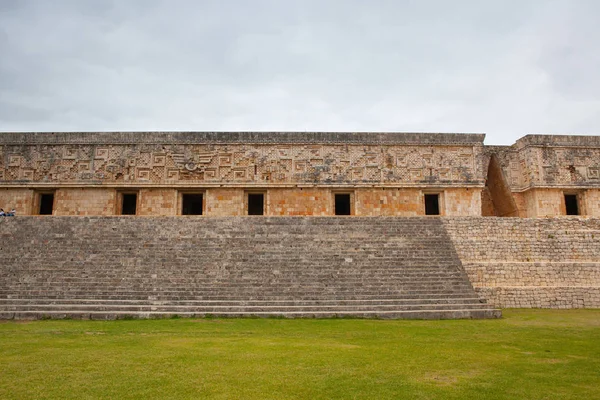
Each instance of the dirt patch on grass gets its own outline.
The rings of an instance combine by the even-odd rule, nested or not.
[[[562,364],[567,362],[567,360],[552,358],[548,359],[541,359],[537,361],[538,363],[543,364]]]
[[[441,386],[452,386],[458,383],[459,379],[454,376],[443,375],[439,374],[429,374],[424,376],[422,381],[424,382],[433,384]]]
[[[478,376],[480,373],[469,371],[445,371],[443,372],[439,371],[437,372],[428,372],[423,375],[418,381],[424,383],[432,384],[438,386],[453,386],[464,380],[472,379]]]

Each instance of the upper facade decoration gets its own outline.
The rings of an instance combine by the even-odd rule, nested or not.
[[[497,153],[501,161],[504,173],[513,191],[520,191],[533,188],[572,187],[600,187],[600,136],[533,135],[528,135],[518,140],[513,146],[491,146],[487,151]]]
[[[436,186],[483,186],[485,173],[480,162],[484,135],[470,134],[355,133],[335,133],[195,132],[124,132],[103,133],[8,133],[0,136],[0,181],[6,185],[53,185],[186,186],[236,185],[249,186],[270,186],[304,184],[321,185]]]

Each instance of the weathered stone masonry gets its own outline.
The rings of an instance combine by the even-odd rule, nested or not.
[[[468,317],[475,310],[502,307],[585,308],[600,307],[600,219],[579,217],[544,219],[477,217],[409,218],[277,217],[251,218],[236,217],[194,218],[162,217],[134,218],[108,217],[9,217],[0,219],[0,231],[3,236],[0,263],[0,317],[65,316],[70,312],[101,318],[138,312],[145,316],[184,313],[191,315],[224,312],[240,315],[247,313],[283,313],[306,316],[369,315],[428,318]],[[480,304],[475,292],[490,305]]]
[[[329,229],[327,246],[338,246],[323,259],[338,262],[332,272],[314,285],[307,279],[327,267],[308,268],[302,282],[282,277],[270,277],[279,261],[302,258],[292,241],[275,248],[272,269],[261,272],[261,278],[282,279],[282,292],[273,291],[273,296],[285,296],[295,290],[317,293],[346,273],[345,254],[361,248],[369,254],[359,274],[348,281],[336,307],[342,307],[370,278],[369,301],[379,301],[377,295],[389,293],[392,283],[396,294],[407,292],[413,283],[422,291],[427,286],[414,277],[427,279],[439,286],[440,293],[451,293],[454,278],[464,294],[474,291],[496,307],[600,308],[600,137],[527,135],[511,146],[484,146],[484,135],[472,134],[245,132],[137,132],[57,133],[5,133],[0,136],[0,208],[17,210],[18,215],[91,216],[87,219],[5,218],[0,229],[7,238],[17,227],[21,239],[33,240],[30,270],[19,270],[20,253],[0,258],[3,290],[12,301],[34,302],[36,295],[48,294],[43,285],[56,283],[56,297],[64,287],[83,297],[87,291],[69,283],[71,278],[85,283],[89,273],[95,274],[111,302],[110,287],[136,281],[135,298],[147,301],[150,291],[172,287],[186,292],[186,275],[171,276],[163,283],[152,280],[168,265],[155,262],[139,276],[127,276],[128,264],[123,271],[113,269],[112,263],[128,259],[119,252],[106,254],[109,272],[79,269],[98,256],[92,245],[84,247],[84,260],[68,259],[72,237],[64,248],[62,228],[70,232],[101,225],[105,232],[93,239],[111,248],[113,229],[124,229],[117,237],[137,237],[136,228],[144,229],[144,242],[160,247],[148,232],[173,232],[161,254],[166,261],[190,239],[203,241],[209,235],[223,236],[225,247],[212,255],[217,264],[194,271],[194,256],[183,262],[193,264],[187,272],[225,274],[219,282],[206,280],[198,290],[216,291],[233,271],[242,284],[253,272],[252,247],[271,243],[269,228],[277,226],[276,235],[286,240],[310,227],[296,239],[320,243],[319,229]],[[384,271],[391,242],[394,264],[428,247],[435,267],[445,267],[435,253],[442,247],[453,269],[448,282],[413,266],[393,265],[395,275],[388,282]],[[441,313],[440,298],[417,297],[397,303],[396,316],[414,307],[409,301],[431,302],[439,308],[426,315],[449,316],[497,315],[494,311],[473,313],[474,305]],[[36,263],[45,263],[43,234],[52,232],[57,243],[55,265],[47,265],[38,272]],[[355,217],[375,217],[346,222],[348,218],[278,218],[264,220],[238,217],[256,213],[274,217],[333,216],[341,211]],[[231,238],[231,223],[261,232],[255,238],[250,231]],[[243,256],[247,266],[238,263],[241,251],[235,243],[256,241]],[[149,218],[103,218],[122,214],[132,214]],[[429,214],[445,218],[383,218],[388,217],[417,217]],[[149,261],[141,247],[138,260],[133,263]],[[378,304],[381,315],[393,315],[382,311],[392,304]],[[198,218],[181,218],[181,214],[203,214]],[[468,275],[473,287],[459,279]],[[139,309],[150,309],[156,305],[150,302]],[[410,246],[402,247],[402,240],[410,240]],[[61,264],[69,269],[52,271]],[[259,292],[260,285],[245,289]],[[235,271],[228,269],[234,261]]]
[[[533,219],[511,218],[470,218],[444,218],[443,222],[467,273],[476,291],[489,302],[499,307],[556,308],[600,308],[600,218],[543,218]]]
[[[334,215],[334,195],[339,192],[352,194],[352,215],[425,215],[424,195],[439,194],[440,215],[480,215],[484,173],[481,160],[484,135],[374,133],[193,133],[130,132],[126,133],[7,133],[0,136],[0,203],[6,207],[16,207],[21,214],[39,214],[41,193],[50,192],[54,195],[53,215],[119,215],[121,193],[132,192],[138,195],[137,215],[181,215],[182,194],[195,192],[203,195],[203,214],[210,216],[246,215],[247,194],[251,191],[265,193],[264,215]]]
[[[108,217],[0,217],[0,230],[3,236],[0,264],[0,318],[93,318],[193,316],[239,316],[334,317],[338,316],[435,319],[444,318],[497,318],[501,312],[480,301],[467,277],[439,218],[353,217],[212,217],[158,217],[136,218]]]
[[[483,208],[483,215],[534,217],[542,217],[564,215],[568,214],[564,195],[575,197],[579,215],[600,216],[600,136],[593,136],[527,135],[511,146],[485,146],[484,164],[490,165],[484,198],[492,192],[496,193],[496,208]],[[495,158],[495,162],[500,168],[495,174],[490,163],[490,158]]]
[[[425,195],[439,195],[439,214],[450,216],[474,216],[483,215],[537,217],[569,214],[565,196],[570,196],[578,215],[600,216],[600,137],[527,135],[512,146],[483,146],[483,134],[348,133],[294,132],[131,132],[75,133],[3,133],[0,137],[0,208],[15,207],[21,215],[40,213],[41,194],[48,193],[54,196],[51,211],[53,215],[117,215],[121,213],[123,192],[137,195],[136,215],[178,215],[182,213],[182,193],[203,194],[203,214],[215,216],[247,215],[247,194],[252,191],[264,193],[264,215],[334,215],[334,195],[343,191],[352,194],[351,214],[367,216],[384,215],[411,216],[426,214]]]

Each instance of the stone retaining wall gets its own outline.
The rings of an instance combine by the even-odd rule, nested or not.
[[[600,308],[600,219],[570,217],[542,219],[492,218],[445,218],[444,223],[475,290],[492,304],[499,307],[584,308]]]
[[[449,277],[439,275],[439,270],[453,265],[467,283],[458,261],[459,257],[476,293],[495,307],[600,308],[600,218],[568,217],[544,219],[481,217],[248,217],[226,218],[198,217],[17,217],[0,219],[3,253],[0,265],[0,291],[12,289],[15,284],[24,285],[20,290],[40,290],[48,292],[50,283],[58,285],[56,291],[62,293],[68,288],[74,290],[110,275],[107,293],[122,285],[123,294],[133,286],[145,290],[166,290],[177,283],[176,289],[188,293],[194,285],[186,271],[192,259],[197,273],[209,271],[223,261],[228,265],[235,262],[239,285],[248,284],[246,275],[257,268],[266,268],[264,254],[273,254],[265,274],[245,289],[260,290],[271,281],[274,291],[281,286],[280,278],[290,287],[311,287],[320,293],[327,288],[335,297],[342,293],[334,286],[353,279],[344,293],[354,296],[363,289],[376,298],[391,294],[392,282],[419,278],[419,290],[428,291],[453,284]],[[202,290],[213,291],[236,281],[230,276],[223,276],[216,282],[202,281]],[[370,284],[352,268],[359,264],[376,275]],[[271,271],[281,272],[286,264],[287,272],[279,277]],[[64,272],[54,270],[58,265]],[[198,247],[202,242],[206,249]]]

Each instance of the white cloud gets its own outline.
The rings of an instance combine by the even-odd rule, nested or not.
[[[594,17],[599,15],[600,4],[593,1],[515,1],[493,2],[467,1],[292,1],[259,0],[187,1],[39,1],[0,3],[0,130],[36,131],[41,130],[279,130],[486,132],[489,144],[508,144],[526,133],[565,133],[600,134],[600,53],[595,39],[600,33]]]

